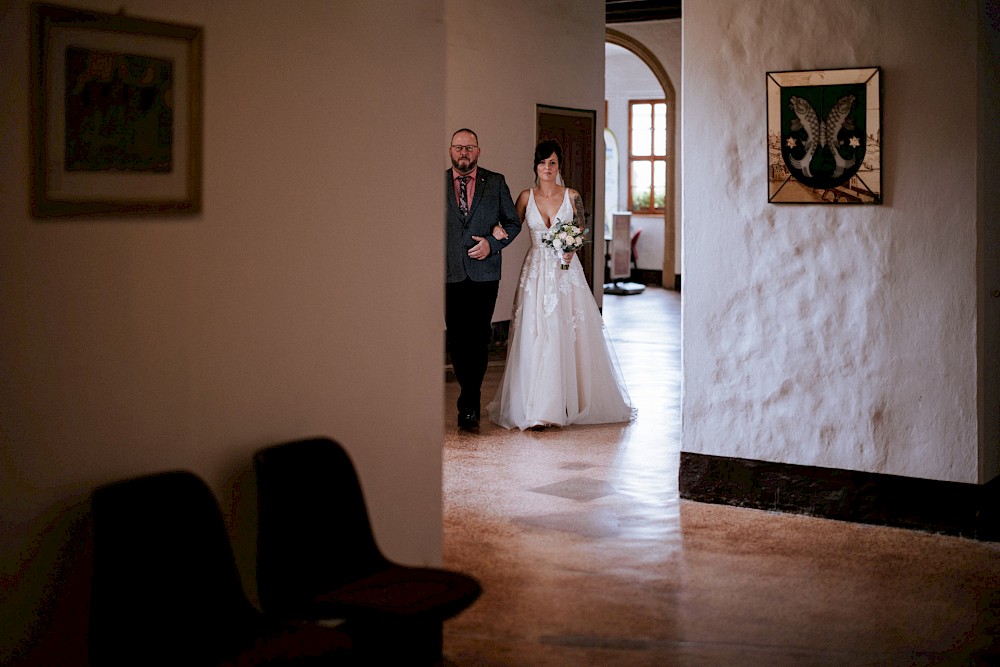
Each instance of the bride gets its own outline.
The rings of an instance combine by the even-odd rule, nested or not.
[[[536,187],[522,191],[515,204],[519,217],[528,228],[531,244],[523,264],[514,302],[511,339],[504,375],[496,397],[487,407],[491,420],[502,427],[539,430],[549,426],[622,422],[630,420],[635,414],[604,329],[603,322],[576,252],[559,253],[542,242],[551,225],[578,220],[581,228],[585,219],[582,199],[578,192],[562,185],[560,174],[561,148],[556,141],[543,141],[536,147],[534,159]],[[493,233],[502,239],[505,231],[499,226]],[[568,263],[568,270],[563,270],[562,263]]]

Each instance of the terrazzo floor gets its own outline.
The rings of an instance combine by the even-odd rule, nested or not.
[[[475,575],[485,591],[471,608],[445,624],[443,665],[452,666],[673,665],[688,666],[1000,665],[1000,545],[947,536],[679,500],[677,486],[680,422],[680,294],[651,287],[640,295],[604,297],[604,314],[638,417],[631,425],[574,426],[537,432],[508,431],[484,421],[478,436],[457,431],[453,411],[458,385],[447,381],[444,463],[445,565]],[[497,390],[503,365],[493,365],[484,384],[484,403]]]

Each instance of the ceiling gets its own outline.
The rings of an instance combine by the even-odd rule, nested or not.
[[[605,0],[607,24],[617,23],[647,21],[670,19],[677,19],[681,17],[681,0]]]

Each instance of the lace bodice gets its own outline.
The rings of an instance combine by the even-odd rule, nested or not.
[[[539,290],[545,316],[551,316],[559,301],[559,293],[565,294],[572,290],[581,286],[589,290],[581,263],[576,255],[572,258],[569,270],[564,271],[559,268],[561,254],[543,243],[542,238],[549,228],[535,202],[533,190],[529,190],[529,199],[525,214],[525,223],[530,231],[531,246],[525,258],[519,282],[519,293],[531,295]],[[567,188],[564,194],[563,201],[551,221],[572,219],[573,212]],[[521,318],[523,309],[523,299],[515,299],[513,318],[514,324]],[[571,307],[571,332],[575,333],[577,319],[582,316],[577,307]]]
[[[530,230],[531,244],[531,249],[536,250],[540,249],[555,254],[551,248],[544,246],[541,240],[548,227],[535,201],[533,188],[529,192],[529,201],[525,213],[525,222]],[[556,220],[566,221],[573,219],[573,211],[569,196],[569,189],[567,188],[564,193],[563,199],[558,210],[551,221],[554,225]]]

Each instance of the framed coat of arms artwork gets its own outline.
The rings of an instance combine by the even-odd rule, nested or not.
[[[846,204],[882,204],[881,145],[880,67],[867,68],[774,72],[767,72],[768,201],[772,203]]]

